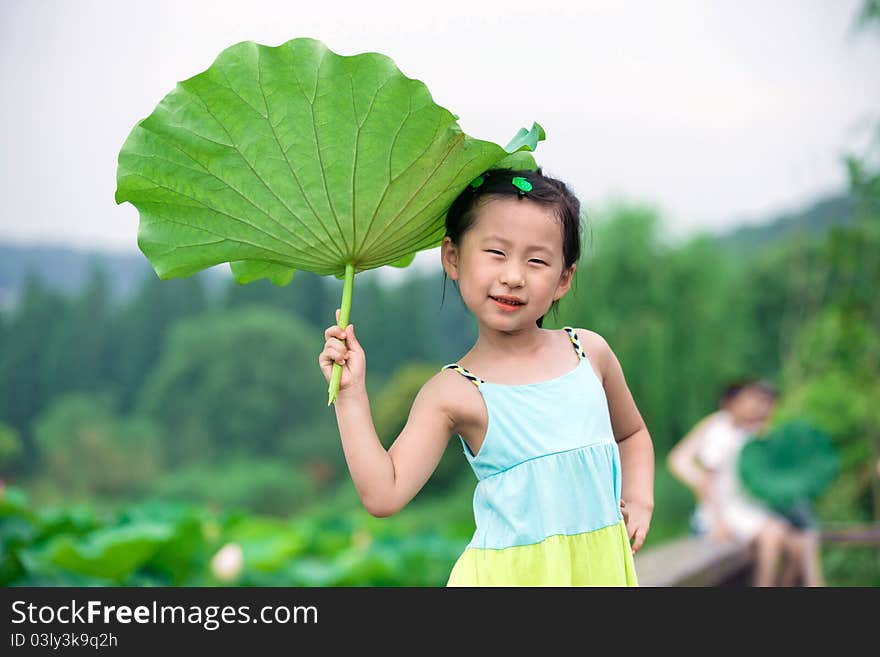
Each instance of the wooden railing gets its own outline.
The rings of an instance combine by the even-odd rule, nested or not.
[[[851,545],[875,545],[880,546],[880,524],[876,525],[857,525],[827,526],[822,529],[822,543],[843,543]]]
[[[671,541],[658,546],[641,550],[635,555],[634,562],[640,586],[666,587],[671,586],[720,586],[742,583],[750,578],[754,560],[752,544],[723,543],[704,537],[689,536]]]
[[[688,536],[653,547],[640,549],[634,560],[640,586],[749,586],[752,582],[755,554],[754,543],[740,544],[719,542],[705,537]],[[836,525],[821,527],[821,540],[823,544],[874,545],[880,549],[880,525]]]

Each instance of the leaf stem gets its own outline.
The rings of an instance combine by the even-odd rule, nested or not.
[[[355,273],[353,263],[346,263],[344,281],[342,300],[340,310],[339,327],[345,329],[349,323],[354,277]],[[342,371],[342,366],[338,363],[334,362],[332,370],[330,383],[328,391],[328,406],[335,402],[337,397]]]

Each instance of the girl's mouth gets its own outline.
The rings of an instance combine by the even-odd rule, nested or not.
[[[490,297],[496,304],[499,308],[505,311],[513,311],[518,309],[524,306],[526,304],[518,304],[510,302],[503,301],[498,299],[494,297]]]

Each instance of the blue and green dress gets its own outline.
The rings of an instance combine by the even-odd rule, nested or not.
[[[613,434],[604,388],[585,354],[572,327],[564,326],[579,358],[578,367],[554,379],[519,386],[487,382],[454,362],[441,369],[454,369],[474,383],[484,400],[488,415],[487,433],[477,455],[473,453],[459,434],[465,456],[478,479],[473,500],[476,531],[453,567],[446,586],[638,586],[633,558],[621,509],[621,470],[619,450]]]

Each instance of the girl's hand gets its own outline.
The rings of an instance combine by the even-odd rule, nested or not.
[[[338,392],[365,389],[365,381],[366,359],[365,354],[354,333],[354,327],[351,323],[344,329],[338,325],[340,309],[336,309],[337,324],[332,325],[325,330],[325,336],[326,340],[324,349],[319,356],[319,365],[328,383],[330,382],[334,363],[338,363],[342,366],[342,370]]]
[[[734,536],[728,526],[719,520],[713,526],[710,532],[710,537],[711,539],[723,542],[729,542],[734,540]]]
[[[653,509],[645,505],[638,502],[628,502],[621,500],[621,511],[624,519],[628,537],[633,541],[632,546],[632,554],[635,555],[643,544],[649,529]]]
[[[705,469],[701,474],[697,484],[695,492],[698,502],[706,505],[711,496],[715,476],[714,472]]]

